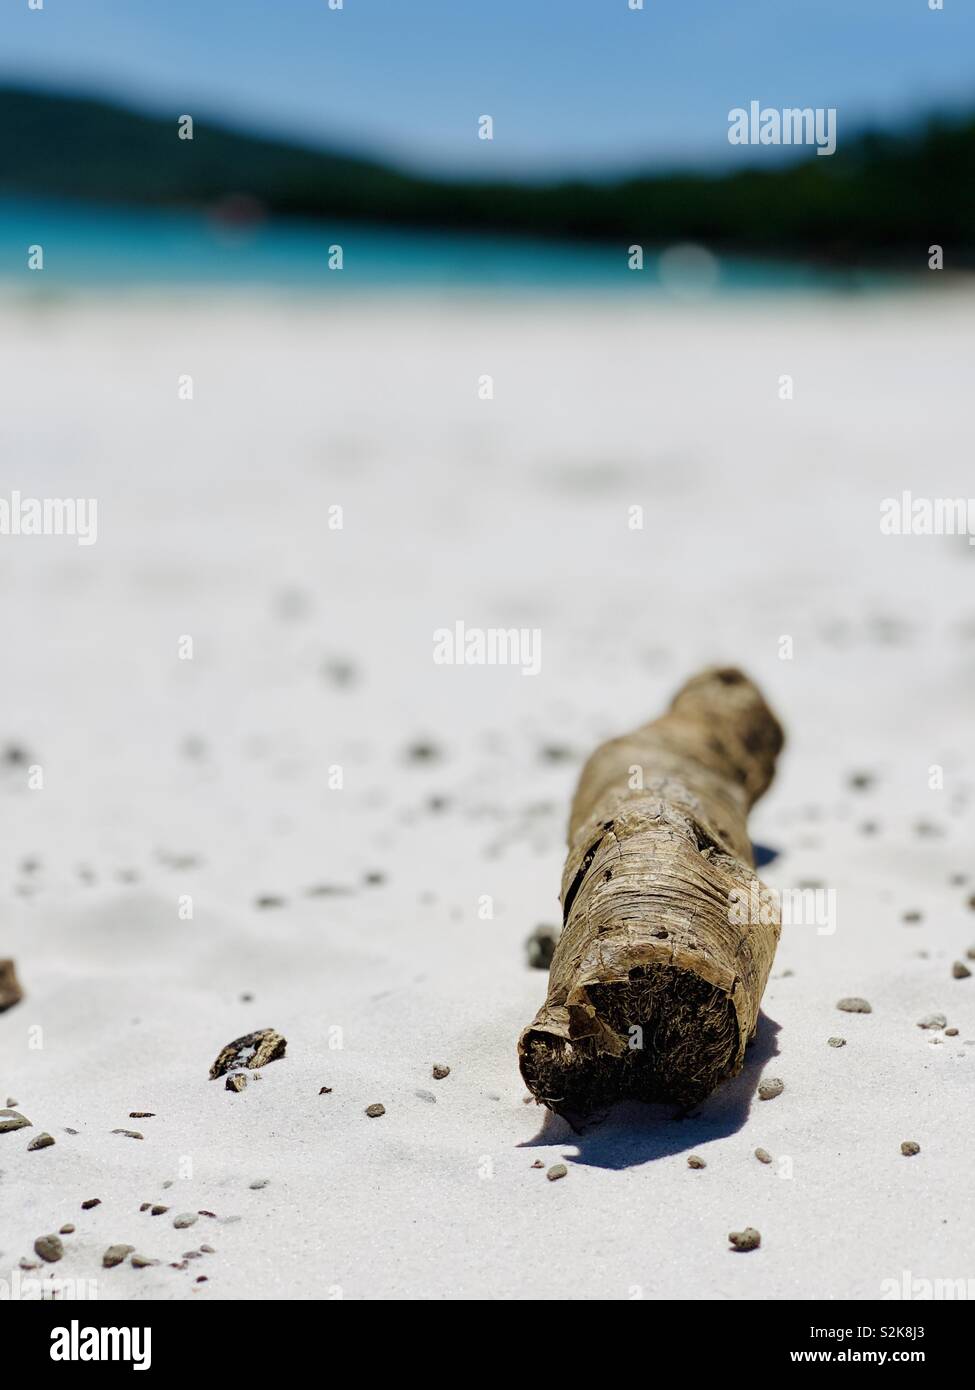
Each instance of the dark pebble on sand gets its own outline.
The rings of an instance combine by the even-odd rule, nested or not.
[[[834,1036],[827,1039],[828,1043],[831,1047],[838,1048],[846,1045],[846,1039]]]
[[[125,1259],[134,1249],[133,1245],[123,1244],[115,1244],[108,1247],[105,1251],[102,1258],[102,1265],[106,1268],[111,1268],[121,1264]]]
[[[36,1238],[34,1245],[35,1253],[43,1260],[48,1263],[58,1262],[63,1256],[63,1245],[59,1237],[53,1233]]]
[[[434,1064],[432,1068],[432,1075],[434,1079],[439,1080],[445,1079],[450,1073],[450,1067],[442,1064]]]
[[[901,1143],[901,1153],[905,1156],[914,1156],[920,1152],[920,1145],[914,1141],[905,1141]]]
[[[441,750],[434,744],[428,741],[418,740],[409,746],[406,751],[406,760],[413,763],[422,764],[434,762],[442,757]]]
[[[742,1231],[729,1233],[728,1239],[735,1250],[741,1252],[752,1251],[760,1246],[761,1238],[759,1231],[751,1227],[747,1227]]]
[[[695,1170],[704,1169],[706,1166],[706,1162],[697,1155],[692,1154],[688,1157],[687,1162],[688,1167]]]
[[[525,943],[527,962],[531,968],[549,970],[560,935],[560,928],[547,924],[539,924],[530,934]]]
[[[952,975],[954,979],[962,979],[969,978],[973,972],[962,962],[956,960],[952,966]]]
[[[89,1210],[101,1204],[101,1199],[95,1198],[83,1201],[81,1205],[83,1210]]]
[[[75,1231],[75,1226],[71,1223],[65,1223],[59,1230],[59,1234],[73,1234]]]
[[[381,1117],[386,1113],[384,1105],[380,1103],[373,1103],[366,1107],[365,1113],[368,1117],[373,1118]]]

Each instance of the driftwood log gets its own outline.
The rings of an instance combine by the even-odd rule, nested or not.
[[[596,749],[583,769],[571,810],[568,854],[562,880],[563,930],[551,965],[548,997],[518,1042],[522,1075],[535,1098],[576,1125],[621,1098],[694,1104],[742,1067],[745,1048],[754,1033],[780,930],[777,910],[768,911],[748,912],[759,889],[747,827],[748,810],[769,786],[783,741],[782,729],[754,684],[737,669],[709,669],[689,680],[662,717]]]

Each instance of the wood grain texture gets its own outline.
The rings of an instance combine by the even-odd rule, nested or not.
[[[746,915],[738,905],[756,879],[747,825],[748,810],[771,782],[784,734],[756,686],[737,669],[707,669],[686,683],[664,716],[598,748],[584,766],[571,810],[568,854],[562,879],[563,931],[552,962],[547,999],[518,1042],[522,1075],[536,1099],[576,1124],[618,1099],[669,1100],[692,1105],[741,1068],[747,1042],[753,1036],[780,929],[777,912]]]

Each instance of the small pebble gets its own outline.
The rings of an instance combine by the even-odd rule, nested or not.
[[[757,1159],[764,1164],[772,1164],[772,1156],[763,1148],[756,1148],[754,1152]]]
[[[432,1068],[432,1075],[434,1079],[439,1080],[445,1079],[450,1073],[450,1067],[442,1064],[434,1064]]]
[[[155,1112],[129,1112],[129,1118],[150,1118],[155,1117]]]
[[[758,1088],[758,1093],[760,1100],[766,1101],[777,1097],[784,1091],[784,1084],[782,1080],[778,1078],[768,1078],[761,1081]]]
[[[151,1207],[151,1215],[156,1216],[167,1213],[170,1207],[164,1205],[156,1204]]]
[[[385,1108],[383,1104],[379,1103],[372,1103],[365,1109],[365,1114],[371,1118],[382,1117],[385,1113]]]
[[[115,1244],[108,1247],[103,1254],[102,1261],[103,1267],[108,1268],[114,1267],[122,1263],[125,1259],[134,1249],[133,1245],[123,1244]]]
[[[240,1073],[235,1073],[227,1076],[224,1088],[236,1094],[244,1090],[247,1084],[247,1077]]]
[[[42,1149],[54,1145],[55,1141],[51,1135],[43,1131],[27,1145],[27,1150],[32,1151]]]
[[[112,1133],[139,1140],[143,1140],[144,1136],[139,1132],[121,1128],[112,1129]]]
[[[249,1185],[250,1189],[255,1190],[259,1190],[264,1188],[269,1185],[269,1180],[266,1178],[259,1178],[252,1181]]]
[[[536,1159],[531,1166],[534,1169],[541,1169],[545,1166],[542,1160]]]
[[[58,1262],[63,1256],[63,1245],[58,1235],[48,1234],[37,1238],[34,1243],[34,1251],[41,1259],[48,1263]]]
[[[436,1103],[436,1098],[434,1094],[426,1089],[419,1088],[414,1091],[415,1096],[428,1103]]]
[[[902,920],[906,923],[914,924],[923,920],[923,914],[917,910],[911,910],[902,913]]]
[[[541,924],[534,929],[525,942],[526,958],[530,968],[548,970],[551,966],[561,929],[553,925]]]
[[[956,960],[952,966],[952,976],[956,979],[962,979],[969,978],[973,972],[962,962]]]
[[[147,1257],[134,1252],[131,1256],[131,1266],[138,1268],[144,1268],[156,1265],[160,1263],[158,1259]]]
[[[916,1026],[923,1029],[943,1029],[947,1022],[946,1016],[939,1013],[932,1013],[924,1017],[918,1021]]]
[[[208,1244],[202,1244],[199,1248],[201,1252],[208,1253],[216,1253],[214,1247]]]
[[[195,1224],[199,1216],[195,1213],[189,1212],[179,1214],[174,1217],[173,1224],[174,1228],[179,1229],[185,1229]]]
[[[920,1145],[914,1141],[905,1141],[901,1143],[901,1153],[905,1156],[914,1156],[920,1152]]]
[[[959,1030],[955,1027],[949,1027],[945,1029],[945,1036],[953,1037],[958,1036]]]
[[[566,1176],[568,1171],[567,1166],[562,1163],[552,1165],[548,1169],[546,1174],[548,1181],[556,1181]]]
[[[150,1202],[145,1202],[140,1205],[139,1211],[142,1212],[148,1211],[152,1205]]]
[[[329,1094],[332,1093],[333,1088],[326,1086],[322,1086],[319,1091],[319,1095]]]
[[[692,1154],[688,1157],[687,1162],[688,1167],[692,1169],[704,1169],[706,1166],[706,1162],[697,1155]]]
[[[872,1008],[868,1001],[859,997],[846,997],[837,1002],[836,1006],[838,1010],[854,1013],[863,1013],[868,1014],[872,1012]]]
[[[101,1199],[94,1198],[85,1200],[81,1205],[83,1210],[89,1210],[98,1205],[101,1204]]]
[[[760,1246],[761,1238],[759,1231],[751,1227],[747,1227],[742,1231],[729,1233],[728,1239],[736,1251],[745,1252],[753,1250]]]
[[[24,1127],[32,1127],[32,1123],[23,1115],[12,1109],[0,1110],[0,1134],[12,1132]]]
[[[838,1036],[834,1036],[827,1039],[828,1043],[831,1047],[838,1048],[846,1045],[846,1039]]]

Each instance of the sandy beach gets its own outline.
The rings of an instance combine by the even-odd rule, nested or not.
[[[143,294],[6,297],[2,321],[4,486],[34,497],[98,499],[96,544],[65,536],[0,536],[0,613],[6,658],[0,733],[0,956],[14,957],[25,999],[0,1015],[0,1096],[32,1125],[0,1136],[0,1277],[97,1281],[97,1296],[133,1299],[879,1299],[920,1279],[975,1282],[975,1209],[969,1180],[975,1071],[975,979],[952,975],[975,942],[971,718],[975,680],[975,549],[964,536],[882,535],[883,498],[967,496],[972,291],[887,296],[727,299],[692,305],[608,298]],[[773,788],[752,814],[753,840],[777,855],[761,873],[778,889],[818,886],[835,894],[835,931],[785,928],[744,1072],[685,1117],[663,1108],[629,1107],[581,1136],[525,1098],[515,1045],[545,994],[546,974],[527,965],[524,941],[538,924],[556,923],[568,806],[580,765],[598,741],[660,713],[686,677],[711,662],[740,664],[763,688],[789,738]],[[540,632],[540,670],[435,662],[434,632],[460,623]],[[288,1052],[235,1095],[207,1073],[225,1043],[264,1026],[284,1034]],[[33,1242],[68,1223],[62,1261],[41,1268]],[[117,1242],[159,1263],[103,1269],[102,1252]],[[761,1249],[735,1254],[728,1232],[759,1228]],[[838,1012],[843,996],[868,999],[871,1014]],[[775,1100],[756,1098],[762,1077],[784,1081]],[[956,1033],[917,1025],[937,1012]]]

